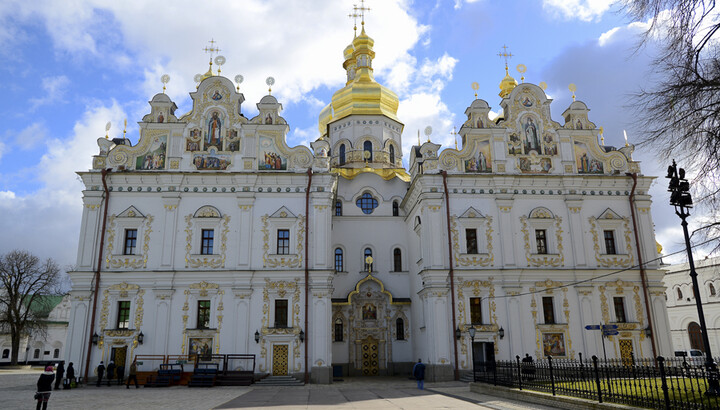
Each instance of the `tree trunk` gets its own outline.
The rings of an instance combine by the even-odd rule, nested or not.
[[[18,358],[20,343],[20,332],[11,331],[11,362],[10,364],[14,366],[18,364]]]

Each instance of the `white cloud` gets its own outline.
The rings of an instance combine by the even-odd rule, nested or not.
[[[38,143],[46,139],[48,131],[43,122],[37,122],[30,125],[18,133],[15,139],[15,144],[24,150],[27,150],[37,148]]]
[[[61,76],[47,77],[42,79],[42,86],[44,93],[44,95],[38,98],[31,98],[30,101],[32,105],[32,109],[35,109],[39,106],[61,101],[64,95],[66,89],[70,82],[66,76],[60,75]]]
[[[613,4],[617,3],[618,0],[543,0],[543,7],[553,14],[566,19],[576,19],[587,22],[599,19],[604,13],[608,11]]]
[[[11,191],[0,191],[0,201],[6,200],[10,200],[15,198],[15,193]]]

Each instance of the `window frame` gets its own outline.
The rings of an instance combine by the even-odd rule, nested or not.
[[[198,299],[197,302],[197,306],[196,329],[210,329],[211,319],[211,314],[212,304],[211,300],[207,299]]]
[[[399,205],[397,200],[394,200],[392,204],[392,215],[395,216],[399,216]]]
[[[334,259],[335,271],[338,272],[344,272],[345,267],[344,264],[344,251],[341,247],[336,247],[334,253]],[[339,267],[340,269],[337,268]]]
[[[10,349],[3,349],[2,355],[2,359],[8,359],[10,355]]]
[[[123,251],[123,255],[130,255],[134,256],[137,248],[138,232],[138,228],[125,228],[124,242]],[[130,235],[133,231],[134,235],[132,238]],[[129,241],[132,243],[128,246]]]
[[[401,272],[403,271],[402,260],[402,250],[397,247],[393,249],[393,272]]]
[[[273,324],[274,328],[289,328],[288,322],[289,314],[289,306],[288,299],[274,299],[274,313]],[[284,317],[284,324],[281,322]]]
[[[549,254],[548,248],[547,231],[546,229],[534,229],[535,235],[536,254],[546,255]]]
[[[40,350],[39,348],[35,348],[33,354],[33,359],[39,359],[40,357]]]
[[[406,340],[405,335],[404,323],[404,319],[400,317],[398,317],[395,322],[396,328],[396,340],[400,341],[404,341]]]
[[[335,201],[335,215],[333,216],[342,216],[343,214],[343,205],[342,201],[338,199],[338,200]]]
[[[339,149],[338,164],[341,166],[346,164],[346,148],[344,143],[340,145]]]
[[[360,208],[363,214],[369,215],[373,213],[375,209],[379,207],[379,202],[372,193],[365,191],[357,198],[355,202],[357,207]]]
[[[373,272],[374,270],[374,261],[373,252],[371,248],[369,247],[365,247],[363,251],[363,262],[364,272],[369,272],[367,271]],[[368,256],[373,257],[373,263],[367,264],[365,261],[367,257]]]
[[[373,160],[373,145],[372,141],[366,140],[363,143],[363,158],[362,156],[363,161],[372,162]],[[368,158],[366,160],[364,152],[369,152],[370,154]]]
[[[478,229],[474,227],[472,228],[465,228],[465,238],[466,254],[479,254],[478,239]]]
[[[474,325],[483,325],[482,308],[482,297],[469,297],[469,303],[470,323]]]
[[[334,337],[333,341],[336,342],[343,342],[344,340],[343,336],[344,328],[344,323],[342,319],[343,318],[337,317],[333,323],[334,327]]]
[[[117,300],[117,307],[115,329],[121,329],[126,330],[130,328],[131,307],[132,303],[128,300]]]
[[[395,163],[395,150],[393,145],[391,143],[389,146],[389,162],[394,165]]]
[[[290,229],[278,228],[276,231],[276,255],[290,255]],[[286,234],[286,237],[281,237],[281,233]]]
[[[214,249],[214,229],[210,228],[202,228],[200,238],[201,242],[200,251],[200,255],[213,255]],[[209,233],[208,237],[205,233]]]
[[[617,255],[617,245],[615,231],[611,229],[604,229],[603,232],[603,238],[605,246],[605,250],[607,255]]]
[[[627,323],[628,319],[627,312],[625,306],[625,298],[622,296],[613,296],[613,306],[615,314],[615,323]]]
[[[544,324],[557,324],[555,312],[554,300],[554,296],[543,296],[542,299],[543,312],[543,316]]]

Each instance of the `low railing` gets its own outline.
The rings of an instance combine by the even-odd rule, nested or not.
[[[720,397],[706,394],[709,374],[703,366],[693,365],[681,359],[666,359],[660,356],[656,360],[650,359],[612,360],[603,361],[594,356],[590,360],[563,360],[550,357],[536,361],[527,357],[521,361],[520,357],[516,355],[516,361],[475,362],[474,380],[478,382],[580,398],[602,402],[608,402],[648,408],[675,409],[720,409]]]

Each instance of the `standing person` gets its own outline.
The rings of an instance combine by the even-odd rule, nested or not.
[[[424,388],[424,380],[425,368],[426,366],[422,363],[421,359],[418,359],[418,361],[414,366],[412,372],[413,376],[416,378],[417,382],[418,389],[423,390]]]
[[[72,387],[72,385],[75,381],[75,370],[72,362],[70,362],[66,371],[67,375],[68,382],[69,382],[67,386],[68,389]]]
[[[134,360],[130,366],[129,371],[129,376],[127,380],[126,387],[128,389],[129,389],[129,385],[131,380],[134,381],[136,389],[137,388],[139,388],[137,378],[137,364],[135,360]]]
[[[115,366],[114,361],[111,360],[108,365],[107,368],[107,376],[106,374],[107,381],[107,385],[110,386],[111,385],[111,381],[114,377],[115,371]]]
[[[96,387],[100,387],[103,376],[105,371],[105,367],[103,362],[102,360],[97,368],[97,375],[98,377]]]
[[[60,385],[62,382],[65,373],[64,362],[60,362],[56,370],[55,386],[55,390],[58,390]]]
[[[55,377],[53,373],[53,366],[47,366],[44,371],[41,375],[37,382],[37,392],[36,397],[37,403],[36,410],[46,410],[48,401],[50,397],[52,390],[52,383]]]
[[[117,366],[116,371],[117,381],[118,386],[122,384],[124,377],[124,373],[125,369],[123,365],[121,364]]]

